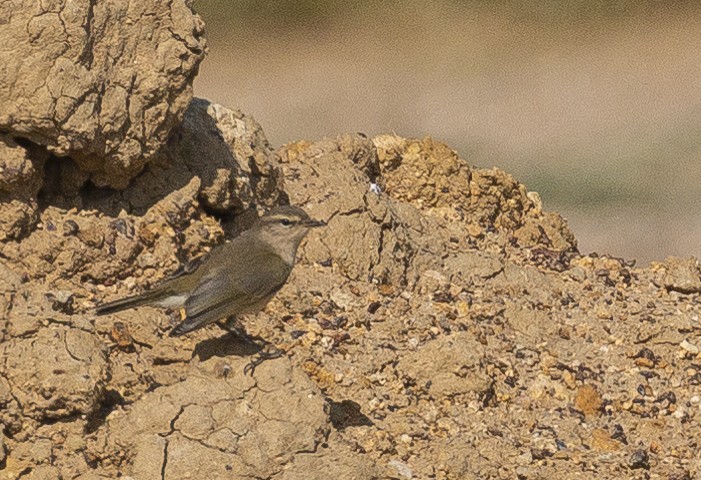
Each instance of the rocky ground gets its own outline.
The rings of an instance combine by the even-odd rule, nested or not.
[[[142,2],[139,12],[117,0],[91,6],[86,2],[37,15],[31,2],[19,6],[0,36],[24,23],[63,21],[68,42],[103,44],[111,28],[139,28],[146,33],[122,48],[143,53],[156,33],[164,40],[160,60],[140,64],[139,79],[115,112],[82,106],[86,101],[47,90],[46,105],[32,96],[45,114],[68,97],[78,103],[59,123],[32,114],[0,116],[0,299],[0,423],[0,479],[191,478],[349,479],[632,478],[692,479],[701,476],[697,447],[701,403],[700,268],[696,260],[669,259],[642,270],[621,259],[579,255],[573,235],[559,214],[543,211],[539,197],[503,171],[476,169],[441,142],[385,136],[370,138],[354,135],[271,148],[260,126],[247,115],[195,98],[186,85],[175,103],[170,94],[138,96],[153,78],[193,78],[203,46],[182,50],[181,45],[195,42],[202,26],[183,3]],[[246,330],[286,350],[287,356],[263,363],[250,377],[242,372],[256,348],[212,327],[176,339],[166,336],[174,320],[162,309],[142,308],[96,318],[93,306],[149,287],[249,225],[256,213],[281,202],[299,205],[329,225],[309,234],[289,282],[262,313],[240,319]],[[48,65],[75,63],[69,84],[84,74],[94,83],[95,103],[106,102],[112,83],[108,60],[80,70],[81,55],[61,51]],[[81,111],[102,127],[126,121],[111,142],[86,142],[68,126]],[[124,119],[133,114],[150,131],[168,131],[159,147],[136,140],[139,149],[120,147],[145,131]],[[0,71],[2,103],[19,98],[18,68]],[[41,28],[35,36],[5,39],[17,52],[45,40]],[[91,29],[70,29],[90,19]],[[163,14],[173,23],[152,21]]]

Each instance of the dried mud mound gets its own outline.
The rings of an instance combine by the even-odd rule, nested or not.
[[[297,142],[272,150],[260,126],[248,116],[190,96],[190,81],[204,48],[200,23],[183,2],[115,2],[89,4],[4,5],[9,22],[0,34],[15,51],[0,76],[0,204],[0,479],[191,478],[349,479],[388,478],[641,478],[691,479],[701,475],[696,442],[701,401],[701,347],[699,315],[701,268],[696,260],[671,259],[640,270],[620,259],[582,255],[561,216],[543,210],[539,197],[499,169],[476,169],[439,141],[347,135],[315,142]],[[97,318],[94,304],[146,289],[249,226],[257,213],[282,202],[299,205],[329,225],[308,235],[289,282],[262,313],[240,319],[245,329],[283,348],[288,355],[262,364],[251,377],[242,372],[256,348],[212,327],[180,339],[166,336],[176,319],[159,309],[142,308]],[[19,80],[22,67],[51,76],[45,91],[27,90]],[[131,89],[120,97],[125,77]]]
[[[538,197],[501,170],[473,169],[446,146],[430,139],[348,136],[316,142],[297,142],[272,152],[259,126],[248,117],[197,99],[162,154],[126,190],[82,189],[72,194],[56,185],[42,192],[37,225],[20,240],[2,242],[2,364],[0,368],[0,418],[4,426],[2,474],[7,478],[115,478],[118,474],[144,478],[450,478],[692,478],[700,472],[694,441],[700,394],[698,297],[701,287],[698,262],[673,259],[639,270],[621,260],[578,255],[574,238],[559,215],[543,211]],[[286,349],[288,357],[266,362],[249,378],[242,373],[253,348],[211,327],[180,340],[166,337],[173,320],[164,311],[142,308],[100,318],[92,313],[93,304],[146,288],[222,241],[224,229],[235,233],[250,222],[250,209],[230,221],[220,215],[283,202],[300,205],[329,225],[309,235],[289,282],[263,313],[241,319],[246,329]],[[201,151],[219,152],[213,160],[194,155],[193,140]]]
[[[121,0],[57,2],[20,1],[0,4],[1,32],[0,66],[0,129],[47,147],[56,155],[73,157],[82,172],[98,184],[123,188],[165,141],[172,127],[179,122],[192,96],[192,81],[204,56],[203,24],[183,0],[125,2]]]

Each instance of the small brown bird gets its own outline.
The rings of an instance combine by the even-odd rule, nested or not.
[[[298,246],[311,228],[325,225],[325,223],[311,219],[302,208],[291,206],[275,207],[256,222],[252,228],[246,231],[233,240],[214,249],[198,266],[191,270],[166,280],[141,294],[101,305],[96,312],[101,315],[145,305],[169,308],[185,308],[185,319],[170,332],[170,336],[180,336],[221,319],[261,310],[286,282],[294,265]]]

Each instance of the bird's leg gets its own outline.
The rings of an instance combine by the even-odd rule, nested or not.
[[[259,346],[250,335],[246,333],[242,326],[236,321],[236,317],[230,317],[222,322],[217,322],[217,325],[223,330],[235,337],[238,338],[247,343],[252,344]]]
[[[217,322],[218,326],[225,331],[239,339],[260,349],[248,365],[244,366],[244,374],[249,374],[252,376],[256,368],[265,361],[274,359],[283,356],[285,352],[262,338],[257,336],[253,336],[247,333],[237,321],[235,317],[231,317],[222,322]]]

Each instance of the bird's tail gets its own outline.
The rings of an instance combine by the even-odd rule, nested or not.
[[[96,309],[96,314],[101,315],[108,314],[139,306],[157,304],[166,297],[168,296],[168,292],[164,292],[159,289],[154,289],[156,290],[147,291],[141,294],[125,298],[99,305]]]
[[[197,329],[201,325],[194,325],[190,324],[186,321],[179,324],[170,331],[169,334],[170,337],[178,337]]]

